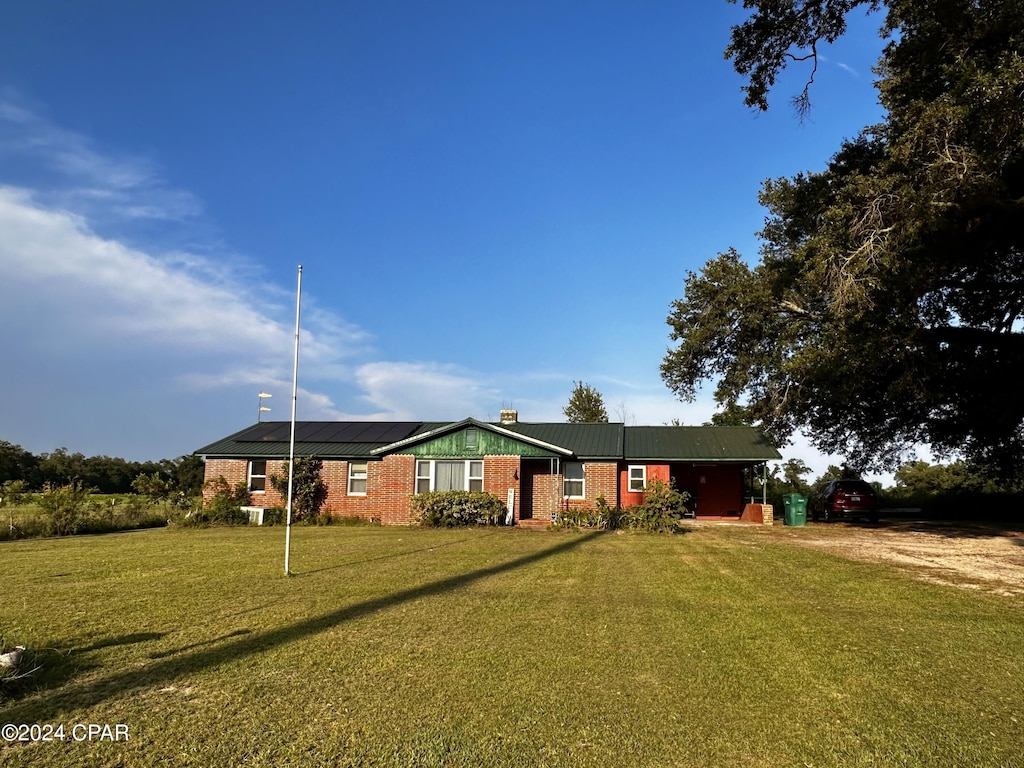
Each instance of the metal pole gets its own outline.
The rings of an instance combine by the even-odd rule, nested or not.
[[[284,569],[286,575],[290,574],[289,564],[290,554],[290,535],[292,520],[292,499],[294,468],[295,436],[299,343],[300,321],[301,293],[302,265],[299,265],[297,290],[293,376],[289,460],[289,469],[287,495],[286,541]]]

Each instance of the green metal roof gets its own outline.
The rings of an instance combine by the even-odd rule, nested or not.
[[[475,426],[495,433],[521,437],[526,444],[550,450],[551,454],[587,460],[729,462],[757,462],[782,459],[781,455],[756,428],[748,427],[675,427],[625,426],[619,423],[568,424],[564,423],[526,423],[498,424],[467,419],[457,422],[297,422],[295,456],[315,455],[330,459],[374,459],[467,426]],[[211,458],[286,458],[289,452],[290,423],[286,422],[261,422],[199,449],[194,453]]]
[[[677,427],[662,426],[658,427],[626,427],[625,432],[625,457],[630,460],[665,460],[705,462],[738,461],[756,462],[782,459],[781,455],[760,431],[752,427],[740,426],[721,427],[715,426],[685,426]]]
[[[551,444],[561,446],[571,451],[573,455],[581,459],[610,459],[623,458],[623,423],[538,423],[518,422],[512,424],[500,425],[507,430]]]

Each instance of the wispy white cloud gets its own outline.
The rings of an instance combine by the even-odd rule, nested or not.
[[[51,174],[45,187],[36,189],[37,197],[43,202],[97,217],[135,220],[179,221],[199,216],[203,209],[199,199],[191,193],[169,184],[151,160],[137,156],[115,156],[96,149],[93,142],[81,134],[62,128],[46,118],[39,111],[27,106],[17,93],[5,88],[0,94],[0,157],[17,157],[24,161],[30,159]]]
[[[855,77],[859,79],[860,75],[859,72],[852,67],[842,62],[838,62],[837,66]]]
[[[375,409],[376,413],[386,418],[439,420],[460,418],[468,416],[486,418],[494,403],[500,401],[501,394],[498,388],[487,385],[481,376],[466,371],[455,365],[430,362],[374,362],[360,366],[355,372],[355,380],[364,391],[363,400]]]
[[[267,303],[244,286],[227,280],[200,257],[175,253],[166,259],[94,234],[82,216],[42,206],[27,190],[0,186],[0,269],[6,277],[0,286],[1,314],[13,318],[29,310],[39,321],[28,333],[44,333],[76,346],[98,342],[158,355],[202,356],[205,361],[216,360],[219,371],[207,374],[207,383],[218,382],[220,386],[244,383],[258,373],[262,378],[283,376],[290,369],[293,328],[288,310],[281,304],[277,313],[267,312]],[[309,374],[316,379],[340,377],[348,370],[343,360],[365,347],[370,335],[325,311],[314,309],[304,332],[303,359]]]

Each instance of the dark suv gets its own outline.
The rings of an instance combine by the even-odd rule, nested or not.
[[[827,484],[820,493],[816,495],[812,504],[812,519],[816,521],[822,518],[826,522],[843,517],[847,518],[862,517],[874,523],[879,521],[879,504],[876,492],[870,484],[862,480],[833,480]]]

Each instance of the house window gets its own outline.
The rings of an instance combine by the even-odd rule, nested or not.
[[[365,496],[367,487],[367,462],[349,462],[348,469],[348,494],[355,496]]]
[[[431,488],[431,468],[432,462],[428,461],[417,461],[416,484],[415,489],[417,494],[430,492]]]
[[[646,465],[632,465],[628,467],[629,483],[629,492],[643,492],[646,487]]]
[[[266,470],[267,462],[264,460],[252,460],[249,462],[248,483],[248,488],[250,492],[265,492],[266,488]]]
[[[571,498],[585,498],[584,464],[580,462],[566,462],[564,466],[563,479],[563,496]]]
[[[483,491],[483,461],[447,460],[417,461],[416,470],[416,493],[425,493],[429,491],[439,491],[458,490]]]
[[[468,487],[468,491],[483,492],[483,461],[468,461],[469,468]]]
[[[477,429],[472,428],[465,430],[465,449],[474,451],[478,449],[479,439],[478,441],[479,434]]]

